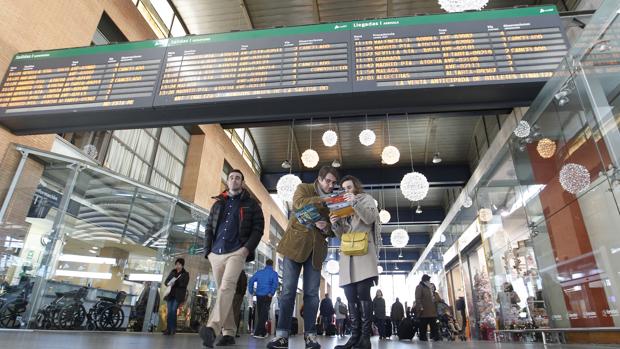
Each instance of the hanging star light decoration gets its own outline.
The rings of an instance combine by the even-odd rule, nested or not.
[[[311,149],[306,149],[302,154],[301,159],[303,164],[308,168],[312,168],[316,167],[319,161],[319,156],[317,152],[315,150]]]
[[[514,135],[520,138],[524,138],[529,136],[531,129],[531,128],[528,122],[524,120],[521,120],[518,124],[514,131],[513,130]]]
[[[383,209],[379,212],[380,223],[385,224],[389,222],[391,218],[391,215],[387,210]]]
[[[400,153],[398,149],[394,146],[390,145],[384,148],[381,155],[382,160],[385,164],[390,165],[396,164],[399,161],[400,157]]]
[[[555,154],[556,148],[556,143],[552,140],[548,138],[542,138],[538,143],[536,148],[538,153],[541,157],[546,159],[550,158]]]
[[[590,183],[590,174],[586,167],[582,165],[574,163],[569,163],[564,165],[560,171],[559,180],[561,185],[563,189],[572,194],[577,194],[583,191],[589,187]]]
[[[375,143],[376,137],[375,132],[369,129],[365,129],[360,132],[359,136],[359,140],[362,145],[367,146],[373,145]]]
[[[489,222],[492,218],[493,217],[492,210],[488,208],[481,208],[479,211],[479,217],[480,221],[485,222]]]
[[[418,172],[410,172],[405,175],[402,179],[400,185],[401,191],[406,198],[411,201],[419,201],[423,200],[426,196],[428,192],[429,188],[429,184],[427,178],[422,174]]]
[[[322,137],[323,144],[328,147],[332,147],[337,144],[338,137],[336,132],[330,129],[330,130],[325,131]]]
[[[464,198],[463,207],[468,208],[469,208],[473,205],[473,201],[471,197],[468,195]]]
[[[405,230],[401,228],[400,228],[393,230],[390,236],[390,241],[393,246],[398,248],[402,248],[406,246],[408,244],[409,240],[409,236],[406,230]]]
[[[447,12],[453,13],[454,12],[460,12],[474,10],[481,10],[488,4],[488,0],[439,0],[438,2],[441,8]]]
[[[279,179],[276,186],[278,196],[283,200],[288,202],[292,202],[294,194],[296,190],[298,185],[302,183],[301,179],[297,176],[293,174],[286,174]]]
[[[327,261],[326,265],[325,266],[326,271],[331,274],[338,274],[339,272],[339,262],[336,260],[332,260],[334,259]]]

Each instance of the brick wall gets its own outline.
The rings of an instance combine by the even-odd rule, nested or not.
[[[200,135],[192,135],[188,152],[180,194],[183,199],[193,202],[205,208],[210,208],[214,201],[211,197],[219,194],[222,168],[225,160],[234,168],[240,169],[244,174],[246,187],[256,196],[261,203],[265,219],[265,228],[263,240],[268,242],[269,238],[270,217],[274,218],[284,230],[287,225],[287,218],[278,207],[262,184],[259,177],[255,174],[223,130],[220,125],[201,125],[200,127],[204,134]]]

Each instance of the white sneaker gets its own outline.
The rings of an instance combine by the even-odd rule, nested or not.
[[[316,334],[310,334],[305,336],[305,348],[308,349],[320,349],[321,347],[317,340]]]

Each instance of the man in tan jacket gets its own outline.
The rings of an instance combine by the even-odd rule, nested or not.
[[[278,246],[277,251],[284,256],[283,267],[283,282],[280,300],[280,314],[275,338],[267,344],[267,349],[287,349],[298,279],[303,267],[304,313],[304,326],[305,348],[310,349],[319,349],[320,345],[316,340],[316,319],[319,302],[320,271],[324,260],[327,254],[327,238],[333,235],[329,221],[329,209],[323,204],[331,192],[338,179],[338,174],[335,168],[325,166],[320,169],[318,177],[314,183],[299,185],[293,197],[293,210],[297,211],[308,205],[315,205],[322,218],[311,226],[307,226],[300,223],[293,213],[287,228],[281,241]]]

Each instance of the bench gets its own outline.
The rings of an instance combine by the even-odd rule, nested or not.
[[[592,327],[588,328],[546,328],[526,329],[496,330],[494,333],[495,342],[500,342],[500,335],[505,334],[511,334],[534,333],[541,333],[542,337],[543,344],[547,344],[547,333],[552,334],[556,334],[558,337],[558,341],[562,343],[566,343],[564,335],[567,332],[616,332],[616,331],[620,332],[620,327]],[[562,340],[560,340],[560,335],[562,336]]]

